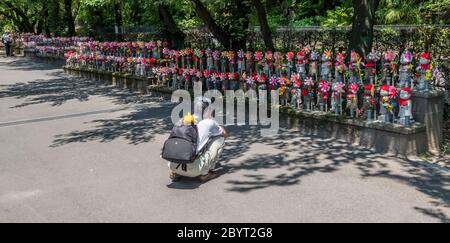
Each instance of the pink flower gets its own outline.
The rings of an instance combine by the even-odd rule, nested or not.
[[[266,51],[265,56],[265,57],[267,60],[271,60],[273,58],[273,54],[272,51]]]
[[[261,52],[255,52],[254,56],[255,54],[255,60],[259,61],[262,60],[263,56],[263,53]]]
[[[324,93],[328,92],[329,88],[329,87],[328,83],[324,80],[322,80],[320,85],[320,89],[322,93]]]
[[[246,78],[246,79],[247,84],[251,84],[250,85],[254,83],[256,81],[253,79],[254,78],[250,76]]]
[[[288,61],[292,61],[295,55],[294,52],[289,52],[286,54],[286,58]]]
[[[310,54],[310,58],[313,62],[314,61],[318,60],[319,56],[319,53],[317,51],[313,50]]]
[[[163,51],[164,56],[165,55],[169,55],[170,51],[168,48],[164,48]]]
[[[356,83],[350,83],[349,86],[350,91],[355,94],[357,93],[358,89],[358,87]]]
[[[341,82],[337,83],[336,83],[333,88],[334,91],[336,92],[343,93],[344,91],[344,84]]]
[[[394,98],[398,96],[397,91],[397,90],[394,86],[390,86],[389,89],[389,91],[391,98]]]
[[[280,52],[275,52],[274,55],[274,59],[277,61],[279,61],[282,57]]]
[[[217,51],[217,50],[213,52],[212,55],[214,59],[215,60],[219,60],[221,55],[220,51]]]
[[[196,74],[197,77],[199,78],[203,77],[203,73],[201,71],[197,71]]]
[[[220,78],[222,81],[226,80],[228,75],[226,74],[228,73],[220,73]]]
[[[275,77],[271,77],[271,81],[270,84],[274,86],[278,84],[279,80],[279,78]]]
[[[242,49],[238,51],[238,58],[242,60],[245,56],[245,54],[243,50]]]
[[[312,78],[310,77],[308,77],[305,81],[305,85],[310,86],[314,86],[314,82]]]

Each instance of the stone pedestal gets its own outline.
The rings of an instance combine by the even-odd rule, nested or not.
[[[24,50],[24,56],[27,57],[35,57],[36,55],[36,51],[34,49],[26,48]]]
[[[280,126],[292,129],[298,129],[302,134],[311,135],[324,138],[334,138],[346,141],[346,142],[367,148],[380,153],[388,153],[402,157],[415,156],[419,155],[427,151],[428,147],[426,128],[423,124],[415,123],[408,127],[393,123],[384,123],[377,121],[369,122],[356,119],[350,119],[341,117],[336,115],[318,111],[306,112],[284,108],[279,111],[283,118],[280,121]]]
[[[433,90],[429,91],[415,91],[412,97],[412,111],[413,119],[418,122],[424,124],[426,128],[426,132],[428,143],[428,151],[434,153],[438,153],[440,149],[443,139],[443,120],[444,92],[440,90]]]

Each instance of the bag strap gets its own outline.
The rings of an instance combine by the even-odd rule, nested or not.
[[[187,164],[185,164],[179,163],[177,167],[175,168],[177,169],[181,166],[183,171],[185,171],[186,173],[187,169]]]
[[[220,135],[218,136],[210,137],[207,142],[203,147],[197,154],[197,156],[199,156],[206,152],[207,148],[212,142],[215,138],[222,136]]]

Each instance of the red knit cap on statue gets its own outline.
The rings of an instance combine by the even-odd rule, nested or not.
[[[408,92],[411,96],[412,95],[412,91],[411,88],[407,87],[403,87],[405,88],[401,88],[401,92],[402,91]]]
[[[380,85],[380,90],[389,91],[390,90],[389,87],[390,89],[389,85],[385,84],[381,86]]]
[[[365,90],[372,90],[373,86],[372,84],[369,84],[365,85]]]
[[[306,56],[305,52],[301,51],[299,51],[298,53],[297,51],[297,56],[300,56],[305,57]]]
[[[425,52],[421,54],[420,57],[428,60],[431,60],[431,55],[429,53]]]

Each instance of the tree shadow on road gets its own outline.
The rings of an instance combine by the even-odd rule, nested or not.
[[[61,71],[52,73],[53,79],[40,79],[25,83],[19,83],[3,86],[0,90],[0,98],[11,97],[18,99],[24,99],[23,103],[10,108],[18,108],[38,104],[49,103],[53,106],[59,106],[71,100],[75,100],[83,102],[88,100],[93,96],[101,96],[109,98],[115,104],[145,103],[151,101],[157,101],[161,99],[148,96],[130,89],[122,89],[112,86],[110,81],[97,78],[87,77],[83,77],[68,75]]]
[[[450,223],[450,215],[446,215],[442,210],[444,208],[450,208],[450,173],[443,168],[432,167],[425,162],[408,160],[398,160],[397,162],[402,168],[402,173],[397,173],[387,168],[376,168],[374,160],[368,163],[356,163],[361,172],[361,176],[364,178],[384,178],[393,180],[413,187],[417,190],[433,198],[430,202],[435,208],[431,208],[415,207],[415,209],[425,215],[433,217],[442,222]]]
[[[66,64],[64,60],[55,60],[47,59],[49,60],[44,60],[28,57],[25,58],[16,58],[6,62],[0,63],[0,66],[4,66],[11,70],[20,71],[40,71],[61,69],[62,66]]]
[[[269,138],[260,136],[258,127],[241,127],[235,126],[229,128],[232,137],[227,141],[222,158],[231,168],[229,173],[238,173],[242,175],[242,179],[235,179],[226,181],[231,186],[227,189],[233,192],[246,193],[270,187],[283,187],[295,185],[299,185],[304,178],[319,173],[333,173],[347,166],[355,168],[359,171],[362,179],[379,178],[386,178],[409,186],[433,198],[430,202],[433,206],[429,208],[414,207],[414,209],[423,214],[434,218],[442,222],[450,222],[450,217],[442,209],[450,207],[450,180],[449,173],[420,162],[402,159],[392,155],[376,153],[366,148],[351,145],[343,141],[302,134],[295,130],[284,128],[275,136]],[[257,153],[250,153],[258,149]]]
[[[368,161],[375,161],[383,155],[374,153],[369,150],[353,149],[352,146],[344,142],[332,139],[325,139],[313,136],[303,135],[296,131],[285,129],[281,129],[277,135],[269,138],[260,136],[258,127],[236,127],[229,128],[232,137],[227,142],[222,158],[226,162],[231,162],[237,158],[241,158],[239,163],[233,164],[231,172],[247,171],[253,173],[244,175],[248,180],[231,181],[227,181],[233,186],[228,190],[238,192],[248,192],[259,189],[275,186],[285,186],[294,185],[300,183],[301,178],[316,173],[331,173],[336,171],[348,164],[354,163],[356,158]],[[260,150],[260,153],[243,157],[251,148]],[[280,174],[264,173],[271,170],[279,170]]]
[[[157,135],[168,134],[172,128],[172,123],[170,115],[172,105],[166,102],[161,104],[147,105],[137,106],[134,110],[127,114],[111,119],[100,119],[91,121],[94,127],[90,129],[82,131],[73,131],[69,133],[55,136],[54,143],[50,146],[56,147],[76,142],[86,142],[90,141],[109,142],[118,138],[124,138],[131,144],[135,145],[152,141]]]

